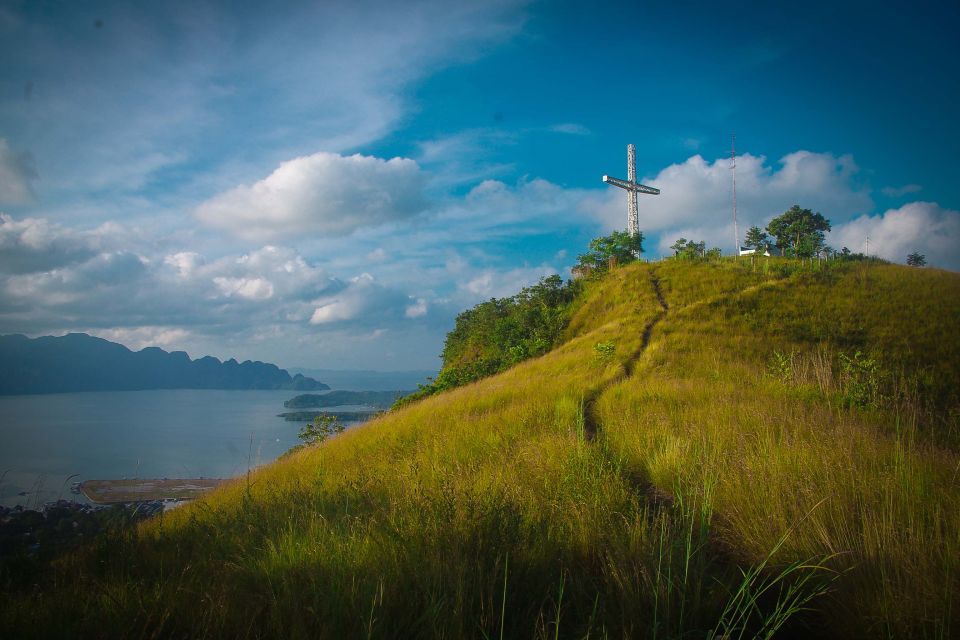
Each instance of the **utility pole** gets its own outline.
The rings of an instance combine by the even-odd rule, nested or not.
[[[737,215],[736,176],[736,163],[735,140],[735,133],[732,134],[731,153],[732,190],[732,207],[735,238],[735,251],[734,255],[738,260],[740,253],[739,234],[738,230]]]

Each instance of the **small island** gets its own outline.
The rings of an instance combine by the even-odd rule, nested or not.
[[[344,422],[363,422],[369,419],[378,412],[375,410],[369,410],[367,411],[297,411],[280,413],[278,416],[283,418],[287,421],[296,422],[309,422],[319,415],[329,415],[334,417],[337,421]]]
[[[396,400],[414,392],[411,391],[352,391],[338,390],[323,394],[302,394],[284,402],[284,407],[293,409],[316,408],[356,405],[366,406],[381,409],[386,409],[393,405]]]

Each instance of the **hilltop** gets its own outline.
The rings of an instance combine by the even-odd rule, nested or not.
[[[72,333],[60,337],[48,336],[31,339],[21,335],[0,335],[0,394],[20,394],[157,389],[270,389],[315,390],[330,389],[327,385],[299,374],[293,376],[273,364],[256,361],[239,362],[232,358],[223,362],[209,355],[192,361],[184,351],[168,352],[154,346],[134,352],[123,345],[82,333]]]
[[[960,274],[870,262],[801,263],[774,259],[635,263],[579,284],[551,349],[494,375],[417,400],[316,446],[304,448],[192,504],[33,573],[4,569],[0,625],[20,636],[103,635],[106,628],[131,637],[764,637],[948,637],[960,633],[960,484]],[[470,354],[458,351],[456,367],[470,368]]]

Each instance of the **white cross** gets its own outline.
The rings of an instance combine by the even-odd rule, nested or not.
[[[631,236],[637,236],[639,232],[637,194],[660,195],[659,189],[637,183],[636,179],[635,156],[635,148],[633,144],[628,144],[627,150],[628,164],[627,162],[628,176],[628,181],[622,180],[605,175],[602,178],[603,182],[627,190],[627,230]]]

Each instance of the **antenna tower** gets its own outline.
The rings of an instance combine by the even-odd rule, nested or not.
[[[735,140],[735,133],[732,134],[731,153],[732,190],[732,207],[735,238],[734,256],[739,259],[740,251],[740,246],[737,219],[737,207],[736,184],[736,163]]]

